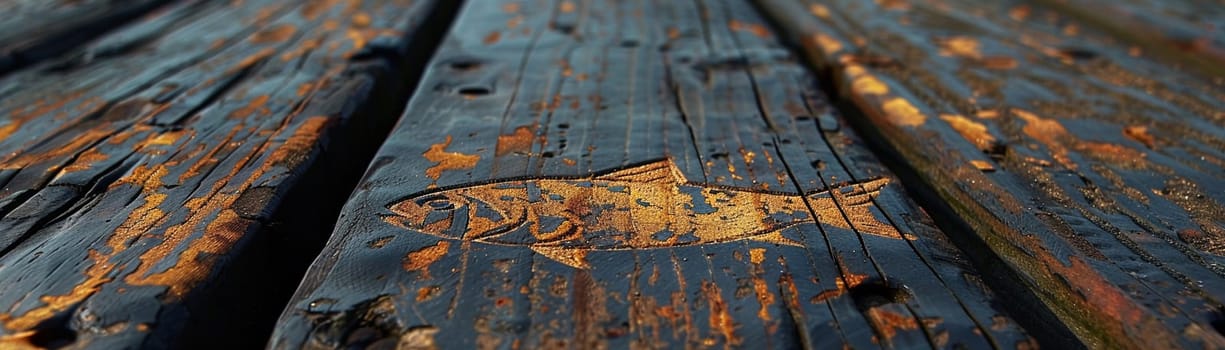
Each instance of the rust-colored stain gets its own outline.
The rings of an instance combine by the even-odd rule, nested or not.
[[[424,171],[426,175],[435,180],[439,179],[442,172],[447,170],[466,169],[473,168],[479,159],[479,155],[470,155],[454,152],[447,152],[445,151],[452,141],[452,137],[448,135],[443,143],[435,144],[430,147],[423,155],[429,161],[438,163]]]
[[[395,215],[384,218],[390,224],[444,238],[511,246],[527,246],[542,255],[575,268],[588,268],[584,255],[593,250],[612,251],[713,244],[744,240],[752,240],[799,247],[803,244],[780,234],[788,227],[815,222],[883,237],[902,239],[902,235],[892,226],[876,219],[870,210],[872,200],[890,180],[883,178],[854,183],[804,195],[708,185],[688,181],[669,159],[584,177],[525,179],[446,188],[413,195],[388,207]]]
[[[1120,145],[1100,142],[1084,141],[1070,134],[1057,120],[1040,117],[1030,112],[1019,109],[1013,109],[1012,112],[1026,122],[1022,130],[1025,134],[1046,146],[1056,162],[1071,170],[1078,170],[1079,164],[1070,158],[1069,152],[1074,151],[1104,162],[1122,166],[1135,167],[1142,167],[1146,164],[1145,160],[1147,154],[1132,148]]]
[[[403,257],[402,262],[402,266],[405,271],[416,271],[421,273],[424,279],[430,279],[428,268],[434,263],[446,255],[450,247],[450,242],[446,241],[441,241],[434,245],[425,247],[415,251],[410,252]]]
[[[1010,18],[1016,21],[1023,21],[1029,17],[1031,10],[1028,5],[1020,5],[1010,9],[1008,12]]]
[[[512,14],[517,13],[520,11],[520,7],[521,7],[520,3],[516,2],[509,2],[504,4],[503,3],[502,9],[504,12]]]
[[[703,280],[701,288],[703,295],[707,301],[709,309],[709,325],[711,329],[717,331],[722,337],[724,341],[724,346],[727,350],[733,348],[741,344],[741,339],[735,335],[736,324],[717,284]]]
[[[1068,158],[1068,150],[1060,139],[1067,136],[1067,131],[1058,121],[1042,118],[1030,112],[1019,109],[1015,109],[1011,111],[1027,123],[1023,128],[1023,132],[1030,137],[1047,146],[1056,161],[1071,169],[1077,169],[1077,164]]]
[[[1055,256],[1044,248],[1044,243],[1040,242],[1038,237],[1033,235],[1019,237],[1019,243],[1026,247],[1035,251],[1035,259],[1051,273],[1065,280],[1072,280],[1077,281],[1076,286],[1068,286],[1076,291],[1078,299],[1069,301],[1099,312],[1104,316],[1110,319],[1117,320],[1123,324],[1136,330],[1143,329],[1165,329],[1157,324],[1159,321],[1146,314],[1129,296],[1108,281],[1092,267],[1076,256],[1069,256],[1065,258]],[[1062,260],[1067,259],[1067,264]]]
[[[237,109],[228,116],[233,119],[240,119],[249,117],[255,113],[259,113],[261,115],[267,115],[270,113],[270,109],[266,106],[270,97],[267,95],[260,95],[250,100],[244,107]]]
[[[917,330],[919,325],[915,318],[883,309],[879,308],[872,308],[867,310],[866,314],[876,330],[886,339],[892,339],[899,331],[908,330]]]
[[[501,36],[501,32],[497,31],[492,31],[485,36],[482,40],[483,43],[487,45],[491,45],[496,43],[500,40]]]
[[[32,164],[63,157],[67,157],[84,149],[104,138],[112,132],[101,128],[96,128],[87,130],[81,133],[76,137],[56,147],[40,152],[22,153],[13,158],[0,162],[0,169],[20,169]]]
[[[1017,68],[1019,64],[1016,59],[1006,56],[987,56],[978,61],[982,66],[990,69],[1005,70]]]
[[[882,8],[889,10],[906,10],[910,8],[910,4],[904,0],[875,0],[876,4]]]
[[[737,31],[747,31],[760,38],[769,38],[771,35],[770,31],[763,25],[754,23],[747,23],[736,20],[730,20],[728,25],[730,30]]]
[[[109,156],[101,152],[96,148],[91,148],[82,153],[77,159],[70,164],[64,167],[61,171],[63,173],[69,173],[86,170],[93,168],[94,164],[107,160]]]
[[[562,13],[571,13],[575,11],[576,7],[573,1],[567,1],[564,1],[560,4],[559,9]]]
[[[261,44],[266,43],[274,43],[283,42],[287,40],[297,32],[297,28],[292,25],[286,24],[281,24],[253,34],[247,39],[253,43]]]

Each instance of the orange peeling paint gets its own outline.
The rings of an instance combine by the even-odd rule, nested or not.
[[[528,126],[520,126],[515,129],[513,133],[505,135],[499,135],[496,148],[495,155],[500,156],[510,153],[526,153],[530,152],[533,143],[534,133],[533,128]]]
[[[839,51],[843,48],[842,42],[830,36],[823,33],[816,33],[811,36],[811,40],[821,49],[824,54],[831,55]]]
[[[987,172],[996,170],[995,166],[991,162],[982,160],[971,160],[969,163],[977,169],[981,171]]]
[[[363,12],[360,12],[352,16],[351,22],[354,28],[363,28],[368,27],[371,23],[371,17],[367,14]]]
[[[769,322],[772,318],[769,313],[769,307],[774,303],[776,298],[771,289],[762,276],[764,273],[764,268],[760,265],[764,262],[766,249],[762,248],[751,248],[749,252],[750,258],[750,262],[754,265],[752,275],[754,290],[760,306],[758,313],[758,319]]]
[[[470,155],[454,152],[446,152],[445,149],[449,146],[452,141],[452,137],[448,135],[443,143],[435,144],[430,147],[423,155],[426,159],[437,164],[427,169],[425,173],[429,177],[435,180],[438,180],[442,172],[447,170],[464,169],[473,168],[479,159],[479,155]]]
[[[889,120],[896,125],[915,127],[923,125],[927,118],[913,105],[908,100],[899,97],[895,97],[888,100],[883,104],[882,108]]]
[[[989,56],[991,57],[986,57],[980,60],[980,62],[985,68],[1003,70],[1013,69],[1019,66],[1017,60],[1011,57],[1005,56]]]
[[[830,15],[830,11],[826,6],[819,4],[811,4],[809,7],[809,12],[813,15],[824,19],[828,19]]]
[[[104,161],[110,157],[104,153],[99,152],[96,148],[91,148],[83,153],[74,161],[70,164],[66,166],[61,170],[61,174],[76,172],[90,169],[98,162]]]
[[[709,321],[710,328],[720,333],[723,337],[726,348],[732,348],[742,343],[741,340],[736,336],[735,331],[736,325],[727,305],[722,296],[721,291],[715,283],[708,281],[703,281],[701,289],[708,304],[710,316]]]
[[[852,83],[852,90],[855,94],[870,95],[884,95],[888,93],[889,89],[887,85],[873,75],[867,74],[863,74],[854,79]]]
[[[737,20],[729,20],[729,28],[734,31],[747,31],[761,38],[768,38],[772,35],[769,30],[761,24],[741,22]]]
[[[1148,128],[1146,126],[1136,125],[1124,127],[1123,131],[1124,135],[1131,139],[1143,144],[1150,149],[1155,149],[1155,138],[1148,132]]]
[[[979,59],[982,57],[981,51],[981,45],[978,40],[969,37],[958,36],[947,38],[939,42],[940,47],[939,54],[943,56]]]
[[[497,31],[494,31],[489,33],[483,38],[482,42],[487,45],[491,45],[497,43],[500,39],[501,33]]]
[[[448,251],[450,247],[450,242],[446,241],[441,241],[434,245],[425,247],[415,251],[410,252],[403,257],[402,262],[402,266],[405,271],[416,271],[421,273],[424,279],[430,279],[428,268],[434,263],[441,259]]]
[[[762,248],[751,248],[750,251],[750,261],[754,264],[760,265],[764,261],[764,257],[766,249]]]
[[[872,308],[866,311],[869,320],[880,334],[887,339],[892,339],[900,330],[917,330],[919,325],[915,318],[879,308]]]
[[[990,149],[994,146],[996,139],[989,131],[985,125],[960,115],[952,114],[941,114],[940,118],[945,121],[956,131],[973,144],[980,150],[986,150]]]
[[[292,25],[286,24],[281,24],[271,28],[252,34],[248,39],[250,42],[258,44],[284,42],[297,32],[297,28]]]

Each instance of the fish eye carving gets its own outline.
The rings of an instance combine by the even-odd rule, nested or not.
[[[425,208],[428,208],[434,211],[450,211],[456,208],[455,204],[448,198],[442,195],[435,195],[429,196],[417,200],[417,204]]]

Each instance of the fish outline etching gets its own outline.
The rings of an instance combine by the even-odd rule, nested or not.
[[[590,268],[585,258],[588,252],[679,247],[749,240],[801,247],[801,242],[782,235],[782,231],[796,225],[819,222],[872,235],[898,239],[915,239],[910,235],[902,235],[892,225],[879,221],[869,210],[872,200],[890,180],[882,177],[800,194],[690,182],[669,158],[584,176],[519,178],[443,187],[412,194],[386,206],[394,215],[383,215],[383,221],[398,227],[446,239],[510,246],[524,246],[555,261],[577,268]]]

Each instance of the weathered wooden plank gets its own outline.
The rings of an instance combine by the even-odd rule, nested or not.
[[[434,13],[437,2],[396,0],[353,2],[324,0],[296,2],[250,1],[181,2],[96,40],[76,53],[0,78],[0,282],[0,347],[117,348],[264,344],[272,322],[301,273],[288,268],[305,253],[302,269],[326,234],[311,225],[330,226],[326,209],[340,203],[349,190],[340,179],[307,175],[338,175],[353,167],[361,169],[407,97],[402,66],[409,55],[420,55],[415,29]],[[292,218],[277,217],[283,208],[297,206]]]
[[[812,75],[796,62],[748,3],[737,1],[483,1],[468,2],[401,120],[345,208],[338,227],[279,322],[272,348],[386,346],[460,348],[838,347],[1019,347],[1033,341],[995,304],[999,304],[940,230],[908,199],[896,181],[845,127],[817,90]]]
[[[801,2],[762,0],[760,5],[792,35],[808,58],[831,73],[841,99],[865,115],[855,120],[880,144],[892,150],[937,193],[950,213],[961,217],[1001,260],[1024,277],[1026,282],[1089,346],[1122,348],[1222,347],[1225,297],[1225,206],[1225,138],[1223,82],[1169,67],[1078,20],[1015,1],[990,2],[951,0]]]
[[[1145,52],[1149,55],[1165,59],[1170,63],[1219,77],[1225,77],[1225,4],[1219,1],[1165,0],[1132,0],[1112,1],[1090,0],[1085,1],[1043,0],[1036,3],[1067,14],[1078,17],[1086,24],[1095,26],[1128,41],[1133,47],[1128,49]],[[1072,24],[1064,27],[1064,31],[1074,34],[1079,30],[1078,24]]]
[[[5,14],[0,20],[0,74],[67,51],[123,23],[157,8],[168,1],[164,0],[109,1],[95,0],[87,1],[73,0],[14,0],[0,2],[0,13]]]

